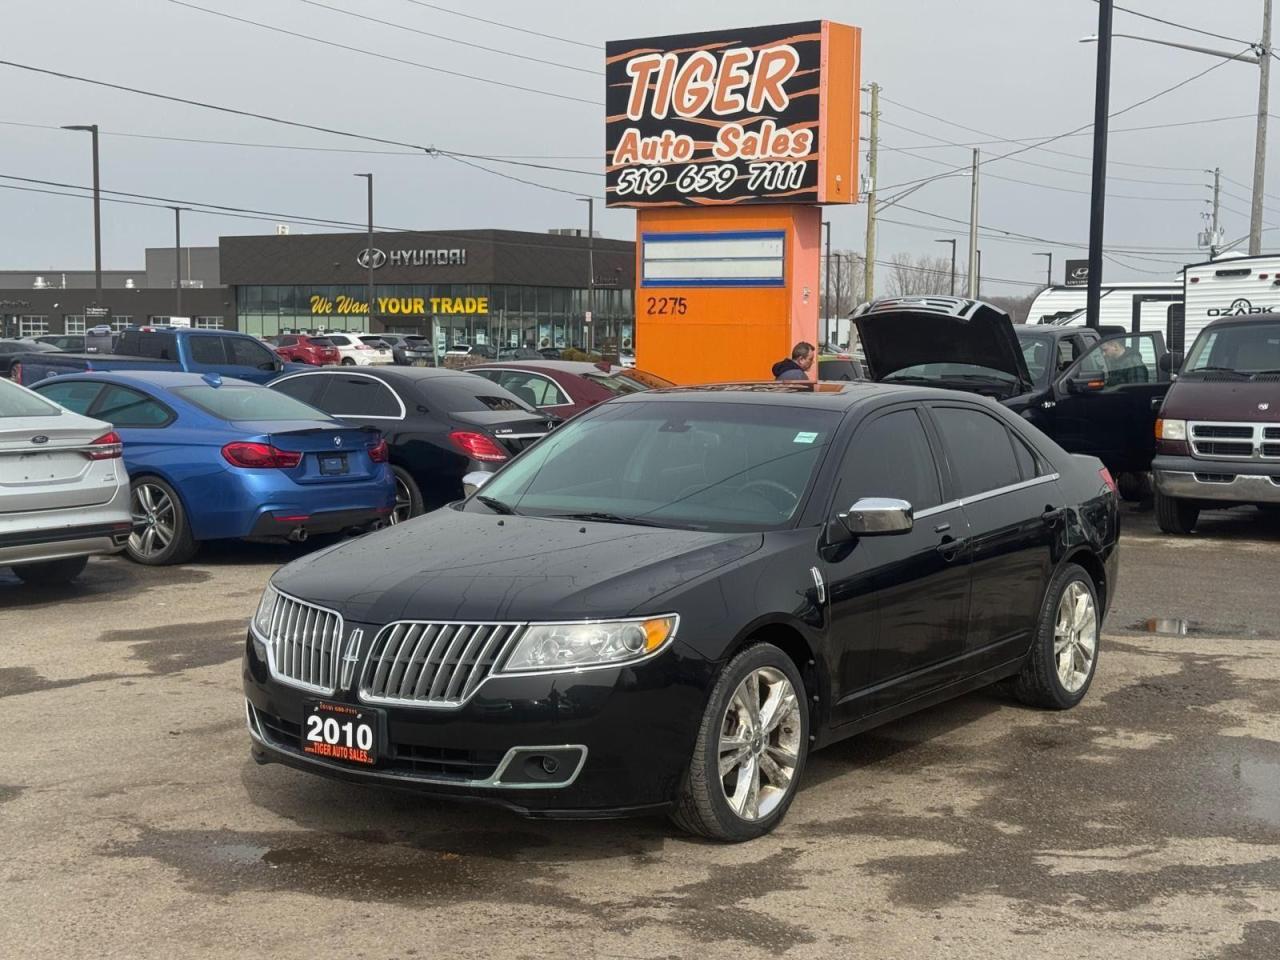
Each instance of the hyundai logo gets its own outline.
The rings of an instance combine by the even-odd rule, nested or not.
[[[48,442],[50,438],[45,435],[38,435],[31,438],[31,442],[34,444],[40,445],[44,444]]]
[[[387,260],[387,254],[382,250],[375,248],[365,248],[358,253],[356,261],[359,266],[366,269],[377,269],[383,266]]]

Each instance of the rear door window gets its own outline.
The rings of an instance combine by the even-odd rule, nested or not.
[[[171,412],[156,400],[140,392],[113,384],[108,384],[103,389],[94,409],[93,416],[109,422],[116,428],[143,428],[164,426],[173,419]]]
[[[226,364],[227,360],[222,342],[222,338],[214,336],[197,336],[189,339],[191,358],[194,363],[205,365],[222,366]]]
[[[1000,420],[976,408],[951,406],[934,406],[933,410],[960,497],[971,497],[1019,483],[1022,478],[1008,429]]]
[[[127,331],[122,333],[116,351],[121,354],[171,361],[177,361],[176,337],[173,333],[163,332],[149,332]]]
[[[353,417],[400,418],[402,414],[401,405],[389,386],[376,378],[356,375],[329,375],[327,386],[319,405],[326,412],[336,416]]]
[[[37,390],[44,397],[78,414],[86,415],[102,388],[102,383],[87,381],[55,382],[40,386]]]

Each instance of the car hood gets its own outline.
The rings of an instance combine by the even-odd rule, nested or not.
[[[1181,377],[1168,390],[1159,414],[1162,418],[1200,421],[1237,422],[1261,422],[1280,423],[1280,390],[1275,382],[1232,381],[1224,379],[1206,380]]]
[[[1017,378],[1024,391],[1032,388],[1031,379],[1009,316],[1001,310],[986,303],[945,298],[902,298],[866,304],[855,318],[861,345],[874,378],[878,380],[898,371],[921,364],[936,363],[972,364],[994,369]]]
[[[291,563],[276,574],[272,583],[286,594],[337,610],[348,620],[379,625],[401,619],[480,621],[516,621],[623,616],[643,606],[647,600],[751,554],[763,544],[761,533],[731,534],[636,527],[616,524],[465,512],[447,507],[427,515],[342,544]]]

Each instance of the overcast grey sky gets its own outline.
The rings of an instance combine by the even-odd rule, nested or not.
[[[576,45],[477,22],[407,0],[190,0],[200,6],[419,63],[591,101],[603,100],[602,44],[612,39],[821,17],[863,27],[863,81],[882,85],[880,185],[910,181],[968,163],[969,149],[938,144],[992,139],[910,111],[907,106],[1004,138],[1047,137],[1087,123],[1092,117],[1095,47],[1076,42],[1096,29],[1097,5],[1089,0],[826,0],[793,0],[784,7],[767,0],[647,0],[641,3],[440,0],[434,5],[577,41]],[[437,73],[233,22],[166,0],[8,0],[0,6],[1,57],[121,84],[395,140],[487,155],[530,155],[533,162],[599,172],[604,107]],[[90,183],[88,135],[14,124],[98,123],[102,129],[102,187],[184,200],[364,222],[364,185],[352,173],[375,172],[380,226],[430,229],[494,227],[537,230],[583,224],[586,209],[568,195],[506,180],[440,157],[184,143],[120,135],[137,134],[360,150],[395,150],[0,67],[0,174],[80,184]],[[1112,122],[1107,244],[1142,251],[1106,268],[1107,279],[1156,279],[1191,259],[1209,193],[1207,168],[1223,168],[1223,221],[1229,240],[1247,233],[1258,68],[1226,61],[1207,75]],[[1087,236],[1090,138],[1077,135],[983,168],[981,223],[1050,240],[1046,245],[982,240],[984,275],[1030,282],[1044,277],[1043,249],[1061,258],[1082,255]],[[83,200],[0,189],[0,267],[46,269],[92,266],[90,204]],[[934,239],[954,235],[968,215],[969,178],[952,177],[926,185],[890,213],[880,232],[879,255],[946,252]],[[1116,39],[1111,108],[1113,112],[1221,62],[1199,54]],[[1129,0],[1124,5],[1247,42],[1260,34],[1261,0]],[[103,204],[105,267],[140,267],[143,247],[172,243],[172,214],[166,210]],[[215,245],[218,236],[273,231],[272,223],[184,214],[184,242]],[[1116,13],[1116,30],[1233,50],[1245,47]],[[602,193],[600,177],[489,164],[496,169],[565,190]],[[861,251],[866,210],[858,206],[829,209],[836,246]],[[542,65],[322,9],[333,6],[429,33],[554,62]],[[597,228],[612,237],[631,237],[635,215],[598,209]],[[1131,133],[1130,127],[1237,118]],[[983,290],[1011,294],[1026,288],[987,281]],[[1011,151],[1017,144],[990,144],[983,156]]]

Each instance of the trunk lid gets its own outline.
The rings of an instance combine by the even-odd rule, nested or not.
[[[45,417],[0,418],[0,513],[16,513],[99,505],[110,501],[117,491],[119,459],[92,460],[86,453],[91,442],[112,430],[108,424],[66,412]]]
[[[452,417],[464,427],[474,427],[491,436],[511,455],[515,455],[543,438],[553,428],[555,421],[545,417],[507,411],[468,411],[452,413]]]
[[[997,307],[978,301],[946,297],[913,297],[876,300],[858,309],[854,320],[873,380],[880,380],[907,372],[903,379],[919,374],[922,379],[938,381],[938,385],[969,390],[965,383],[979,381],[990,371],[995,378],[1011,379],[1009,397],[1031,390],[1032,382],[1009,316]]]
[[[282,470],[296,482],[302,484],[337,483],[367,480],[376,473],[378,466],[370,458],[369,449],[378,443],[380,434],[378,430],[312,421],[237,422],[232,426],[255,436],[247,436],[245,440],[268,443],[282,451],[301,453],[301,460],[298,466]]]

